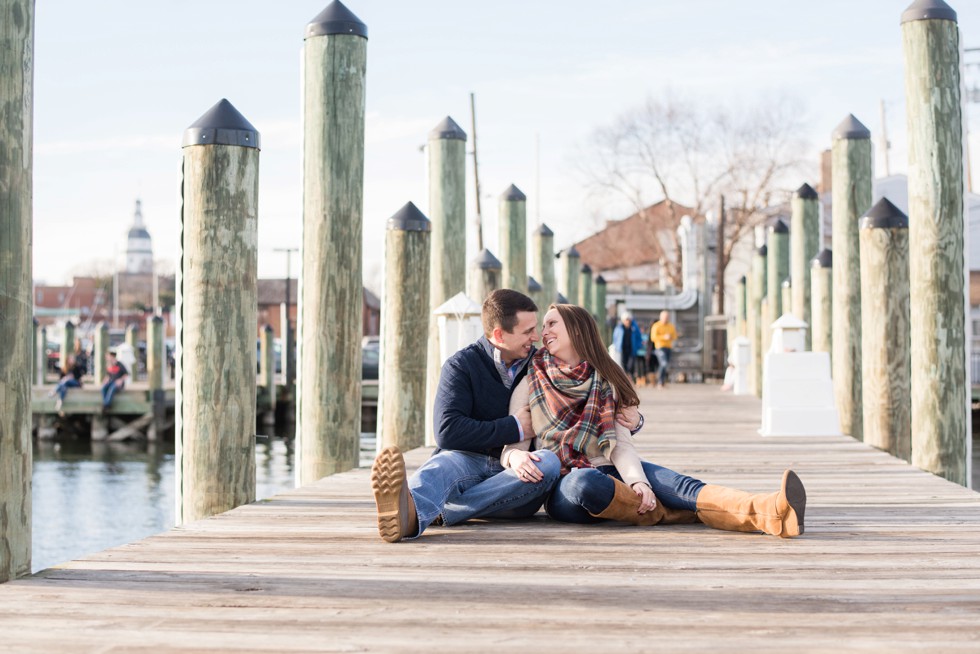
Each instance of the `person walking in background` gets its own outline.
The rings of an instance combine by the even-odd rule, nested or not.
[[[613,331],[613,348],[619,357],[619,362],[631,380],[635,382],[635,356],[642,346],[642,335],[632,316],[627,310],[621,314],[621,319]]]
[[[669,321],[669,312],[665,310],[660,312],[660,319],[651,326],[650,335],[650,340],[654,347],[658,361],[658,386],[665,387],[673,346],[678,336],[675,326]]]
[[[103,382],[102,389],[103,405],[102,412],[105,413],[110,405],[115,394],[119,390],[123,389],[129,373],[126,367],[122,362],[117,360],[116,350],[109,350],[106,355],[106,374]]]

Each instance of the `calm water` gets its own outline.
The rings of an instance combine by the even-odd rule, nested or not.
[[[41,441],[34,444],[33,487],[33,572],[92,553],[138,540],[174,527],[174,459],[173,441],[156,444],[94,443],[86,441],[51,442]],[[293,441],[287,437],[258,438],[256,449],[256,499],[266,498],[293,487]]]

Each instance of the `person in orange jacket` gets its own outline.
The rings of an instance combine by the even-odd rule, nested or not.
[[[658,386],[663,387],[667,380],[667,375],[673,347],[678,335],[675,326],[669,321],[669,312],[665,310],[660,312],[660,319],[651,326],[650,335],[650,341],[655,349],[658,362]]]

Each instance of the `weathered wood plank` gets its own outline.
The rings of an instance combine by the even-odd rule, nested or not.
[[[378,539],[367,469],[352,470],[278,496],[0,586],[0,625],[6,647],[25,652],[65,649],[82,652],[126,651],[407,651],[448,652],[519,647],[536,651],[592,651],[599,632],[605,648],[621,651],[674,650],[705,651],[867,650],[872,651],[975,651],[980,626],[980,496],[848,437],[759,438],[759,400],[719,393],[717,387],[675,385],[666,391],[640,390],[648,423],[637,443],[643,457],[710,481],[752,490],[771,489],[783,468],[791,465],[808,485],[807,534],[794,540],[713,530],[699,524],[644,529],[622,525],[575,526],[552,522],[542,515],[526,521],[476,521],[452,528],[430,528],[419,541],[391,545]],[[411,469],[423,462],[431,450],[417,448],[405,457]],[[549,619],[514,620],[514,615],[537,615],[547,605]]]

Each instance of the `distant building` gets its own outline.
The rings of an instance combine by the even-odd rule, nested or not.
[[[124,263],[120,271],[129,274],[144,274],[153,275],[153,263],[152,240],[143,223],[143,217],[141,209],[141,200],[137,199],[135,205],[134,222],[127,235]]]

